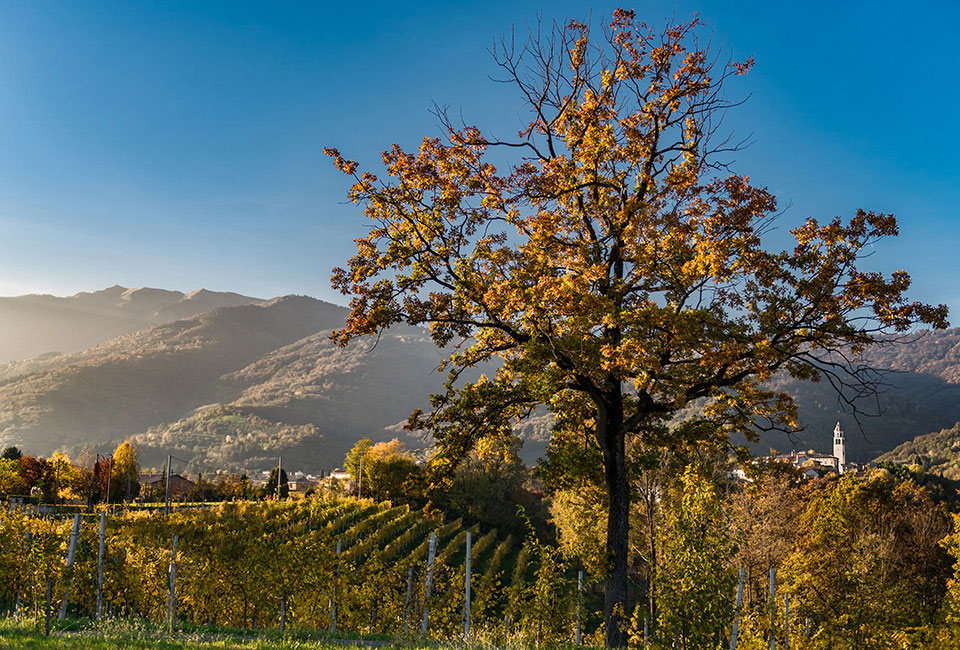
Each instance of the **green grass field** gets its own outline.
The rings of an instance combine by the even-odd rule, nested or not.
[[[232,630],[228,628],[188,628],[171,634],[153,624],[133,625],[126,622],[97,625],[69,622],[57,626],[48,637],[32,620],[0,619],[0,648],[22,650],[64,650],[68,649],[101,650],[128,649],[199,650],[222,648],[241,650],[320,649],[383,648],[400,647],[387,637],[374,637],[358,639],[345,639],[314,633],[291,632],[282,636],[277,631],[265,631],[255,634],[248,631]],[[416,644],[403,644],[403,648],[415,648]]]

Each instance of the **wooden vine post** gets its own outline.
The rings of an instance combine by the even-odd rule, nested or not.
[[[73,525],[69,542],[68,555],[66,563],[66,570],[67,574],[65,591],[59,612],[58,619],[63,620],[66,615],[68,606],[72,574],[72,568],[74,563],[77,543],[80,529],[80,515],[78,512],[74,517]]]
[[[341,539],[338,538],[336,548],[336,556],[337,556],[335,577],[333,593],[333,597],[331,605],[331,633],[336,633],[337,629],[337,605],[341,566],[341,560],[342,544]]]
[[[429,607],[429,601],[432,585],[437,539],[436,532],[431,532],[429,540],[428,557],[423,598],[423,614],[421,624],[421,636],[426,636],[428,629]]]
[[[736,650],[738,640],[739,624],[742,607],[745,574],[745,570],[741,568],[739,574],[734,615],[729,648],[732,650]]]
[[[168,628],[171,632],[175,629],[176,613],[176,605],[175,588],[177,567],[178,549],[179,538],[176,534],[173,539],[173,545],[169,567],[169,590],[168,597],[167,618]]]
[[[581,614],[583,583],[583,571],[578,569],[577,588],[577,602],[576,617],[575,640],[575,645],[580,647],[582,637]]]
[[[471,612],[471,567],[472,545],[472,533],[467,530],[466,537],[465,574],[465,589],[464,612],[464,639],[469,641],[470,634]]]
[[[784,646],[785,650],[790,650],[789,621],[789,594],[785,594],[784,599],[784,631],[785,629]]]
[[[97,569],[97,587],[96,610],[96,619],[101,621],[102,615],[103,587],[103,578],[105,547],[105,536],[106,516],[106,512],[101,512],[99,526],[99,539]]]
[[[775,568],[771,567],[769,571],[769,592],[770,614],[770,642],[769,646],[770,650],[776,650],[776,641],[775,637],[776,625],[775,580]]]
[[[408,570],[407,584],[404,617],[403,635],[407,636],[409,632],[409,623],[411,602],[414,570],[413,566],[411,565]]]
[[[49,636],[51,631],[52,605],[52,595],[53,585],[52,576],[48,573],[46,580],[45,607],[45,635]]]

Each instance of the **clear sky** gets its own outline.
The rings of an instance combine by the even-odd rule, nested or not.
[[[595,25],[606,21],[614,4],[569,2],[373,2],[326,4],[322,2],[1,2],[0,19],[0,295],[41,292],[61,295],[118,284],[189,290],[201,287],[267,296],[299,292],[342,303],[329,287],[330,268],[345,261],[365,226],[357,208],[344,203],[346,181],[321,153],[326,145],[371,164],[393,143],[414,148],[422,136],[440,133],[429,110],[435,101],[462,111],[465,119],[504,133],[515,132],[522,116],[515,96],[487,80],[496,71],[487,51],[496,36],[532,22],[591,15]],[[879,248],[871,263],[888,271],[904,267],[914,276],[915,298],[949,304],[960,323],[960,141],[957,37],[960,3],[856,2],[735,2],[679,0],[638,2],[632,6],[651,23],[697,11],[734,58],[756,55],[756,66],[742,86],[752,97],[728,119],[739,135],[752,135],[752,147],[738,154],[736,169],[771,189],[787,208],[783,228],[807,216],[849,216],[858,207],[898,214],[902,238]]]

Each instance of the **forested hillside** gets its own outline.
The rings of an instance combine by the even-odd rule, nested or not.
[[[71,354],[50,354],[0,365],[0,444],[17,444],[40,456],[62,447],[74,452],[86,444],[94,451],[111,449],[117,441],[135,435],[147,466],[160,464],[168,452],[190,461],[191,471],[260,469],[271,465],[280,454],[310,469],[333,467],[360,437],[385,440],[406,435],[401,425],[414,409],[427,406],[427,396],[441,387],[443,376],[435,371],[441,358],[424,329],[394,327],[379,338],[359,339],[343,349],[330,343],[330,332],[342,325],[346,309],[307,297],[288,296],[263,303],[229,306],[127,334]],[[847,432],[848,458],[867,462],[919,435],[952,427],[960,414],[960,330],[918,333],[870,352],[867,362],[887,371],[885,391],[874,401],[861,402],[865,413],[859,426],[828,383],[777,383],[797,398],[805,430],[791,438],[782,434],[768,433],[752,449],[765,454],[769,448],[830,450],[832,430],[838,419]],[[114,298],[126,296],[127,310],[157,318],[173,317],[208,302],[251,300],[237,294],[131,291],[107,290]],[[552,420],[540,411],[531,421],[518,427],[527,440],[521,456],[529,463],[543,453]],[[97,292],[60,300],[76,305],[106,300]],[[0,302],[0,322],[10,322],[9,302]],[[407,438],[410,447],[423,447],[429,441]]]
[[[868,461],[919,435],[951,427],[960,420],[960,328],[941,331],[927,331],[915,333],[869,350],[862,360],[869,365],[883,371],[881,391],[875,398],[865,398],[858,402],[862,411],[857,422],[850,408],[839,400],[836,392],[828,382],[815,383],[779,380],[774,383],[796,397],[801,422],[805,430],[791,437],[775,433],[768,434],[753,449],[764,453],[771,447],[783,451],[814,448],[820,451],[830,451],[833,428],[839,420],[845,430],[848,460]]]
[[[331,468],[340,464],[345,454],[362,436],[382,441],[406,435],[401,425],[414,409],[428,406],[427,395],[440,389],[443,376],[436,371],[440,356],[425,332],[406,328],[341,348],[330,342],[330,330],[321,331],[275,350],[236,371],[222,375],[211,387],[210,401],[218,402],[171,424],[159,426],[136,438],[147,462],[159,461],[169,451],[212,468],[268,467],[282,454],[306,468]],[[427,443],[413,439],[410,447],[421,447]]]
[[[186,416],[198,407],[217,401],[221,376],[239,370],[263,355],[317,331],[333,327],[343,319],[343,309],[307,297],[285,297],[267,303],[219,309],[204,315],[157,326],[148,330],[124,336],[79,353],[44,360],[47,368],[10,378],[0,385],[0,440],[48,453],[58,447],[113,441]]]
[[[953,427],[936,432],[920,435],[913,439],[880,456],[877,460],[919,465],[919,469],[932,474],[939,475],[949,479],[960,480],[960,423],[956,423]]]

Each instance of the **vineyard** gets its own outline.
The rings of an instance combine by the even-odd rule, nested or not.
[[[0,608],[43,623],[49,617],[107,618],[236,627],[250,630],[277,629],[325,630],[347,636],[420,634],[447,639],[464,635],[468,532],[470,540],[470,623],[473,634],[557,641],[573,641],[578,601],[577,579],[561,566],[555,550],[528,539],[443,520],[442,514],[358,499],[314,498],[288,502],[233,502],[214,507],[176,511],[169,515],[138,511],[76,516],[57,517],[16,510],[0,514]]]

